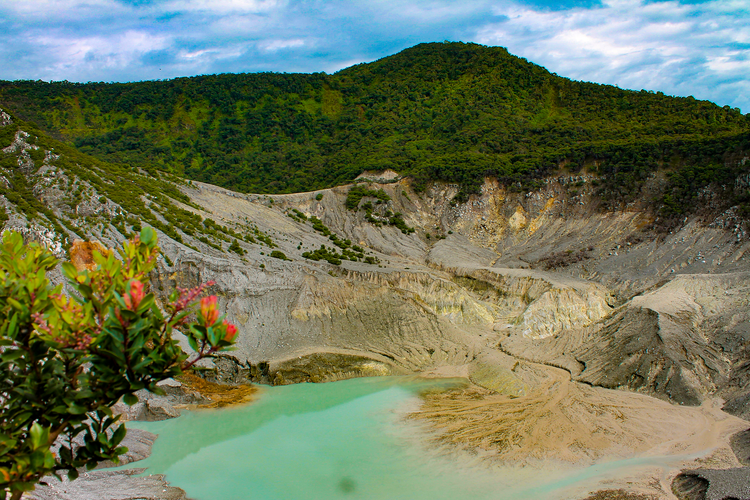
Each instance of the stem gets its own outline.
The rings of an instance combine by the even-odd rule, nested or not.
[[[201,349],[201,350],[197,357],[192,361],[181,366],[181,370],[185,371],[189,369],[198,361],[205,358],[210,356],[219,350],[217,347],[210,348],[208,352],[204,352],[205,345]]]
[[[54,430],[50,432],[50,436],[49,438],[48,445],[51,446],[55,442],[62,431],[68,426],[69,422],[67,419],[64,423],[59,426]]]

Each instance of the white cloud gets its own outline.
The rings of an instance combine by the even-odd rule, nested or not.
[[[14,2],[4,2],[4,8],[11,9],[17,12],[33,13],[56,12],[67,12],[82,8],[101,7],[113,7],[117,5],[117,2],[113,0],[67,0],[63,1],[57,0],[25,0]]]
[[[188,64],[195,62],[209,62],[224,59],[230,59],[238,57],[243,53],[242,46],[234,45],[235,46],[213,48],[191,51],[182,50],[177,53],[177,58]]]
[[[306,44],[305,39],[299,39],[276,40],[267,40],[262,42],[257,45],[262,50],[268,52],[273,52],[285,49],[305,46]]]
[[[283,8],[287,2],[283,0],[170,0],[159,7],[165,10],[180,12],[207,12],[213,15],[235,13],[261,13],[273,11]]]
[[[698,98],[747,108],[750,104],[739,96],[750,92],[748,50],[739,50],[731,44],[745,42],[750,34],[746,18],[736,10],[728,9],[725,2],[714,2],[687,6],[674,1],[646,4],[641,0],[605,0],[603,7],[588,9],[579,8],[565,11],[541,11],[519,4],[496,4],[495,14],[507,16],[508,21],[484,25],[477,29],[475,40],[483,44],[507,46],[511,53],[517,54],[560,74],[571,78],[613,84],[636,89],[645,88],[683,95],[687,92]],[[735,83],[720,85],[715,82],[731,80]]]
[[[70,71],[80,71],[81,67],[88,67],[95,66],[98,71],[117,70],[125,68],[131,65],[146,53],[167,48],[170,44],[170,37],[159,35],[155,36],[145,32],[137,31],[128,31],[121,34],[114,34],[109,37],[99,36],[74,38],[40,37],[35,41],[45,47],[51,63],[41,70],[46,78],[59,79],[65,79]]]

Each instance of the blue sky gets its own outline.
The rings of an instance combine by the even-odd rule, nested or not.
[[[640,0],[367,0],[0,0],[0,80],[28,79],[85,81],[130,81],[214,73],[268,71],[291,72],[334,72],[350,65],[375,60],[421,42],[452,40],[508,47],[509,51],[569,78],[617,85],[623,88],[657,90],[674,95],[691,95],[750,112],[750,0],[682,1]]]

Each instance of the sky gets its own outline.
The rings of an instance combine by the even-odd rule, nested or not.
[[[0,0],[0,80],[132,81],[162,79],[203,74],[269,71],[280,72],[334,72],[357,63],[373,61],[419,43],[449,40],[505,47],[513,53],[562,76],[638,90],[644,89],[708,100],[750,112],[750,0],[311,0]]]

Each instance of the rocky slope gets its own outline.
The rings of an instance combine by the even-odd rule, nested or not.
[[[153,194],[135,171],[131,180],[155,224],[164,256],[151,284],[158,293],[211,280],[228,318],[241,329],[236,352],[215,362],[214,379],[235,382],[254,380],[279,384],[398,373],[463,374],[485,389],[506,396],[533,396],[538,379],[518,367],[519,359],[565,368],[573,379],[594,386],[635,391],[683,405],[699,405],[720,396],[726,400],[726,410],[747,419],[750,394],[750,318],[748,313],[750,266],[747,226],[734,209],[685,221],[679,229],[667,234],[652,231],[657,218],[637,203],[616,212],[601,211],[593,194],[594,174],[556,175],[535,192],[510,192],[488,178],[481,193],[464,204],[451,204],[458,186],[437,183],[417,194],[407,180],[389,174],[361,182],[384,196],[365,196],[354,211],[345,208],[350,186],[290,195],[243,195],[210,185],[157,177],[152,181],[170,185]],[[118,180],[101,165],[67,167],[65,151],[44,149],[50,142],[18,130],[2,150],[4,229],[18,229],[62,255],[74,238],[95,239],[110,247],[121,243],[141,213],[105,194]],[[303,257],[323,247],[332,252],[353,251],[361,255],[335,263]],[[31,210],[11,194],[22,179],[39,208]],[[13,126],[13,116],[2,114],[1,127]],[[657,191],[661,180],[655,175],[646,185]],[[400,212],[401,223],[390,222]]]
[[[436,184],[419,194],[410,189],[409,181],[393,175],[361,181],[387,195],[385,203],[367,196],[358,205],[379,201],[371,211],[344,208],[350,186],[290,195],[243,195],[202,183],[175,185],[184,196],[164,202],[145,192],[146,207],[167,232],[159,231],[164,256],[153,285],[158,291],[212,280],[230,319],[239,325],[242,333],[234,359],[249,374],[259,362],[269,362],[271,381],[277,368],[296,358],[295,366],[312,353],[335,355],[331,377],[345,376],[344,372],[383,373],[424,371],[446,366],[469,365],[483,350],[499,348],[514,355],[566,368],[579,380],[595,385],[636,390],[692,405],[716,393],[746,395],[745,364],[750,328],[746,311],[750,262],[744,255],[750,246],[744,222],[731,210],[711,219],[686,221],[679,231],[663,235],[650,230],[655,217],[637,205],[619,212],[599,211],[591,188],[595,175],[549,177],[541,190],[513,194],[489,179],[480,194],[465,204],[451,204],[457,185]],[[7,215],[6,228],[17,228],[63,255],[63,246],[74,238],[95,239],[114,247],[130,233],[112,219],[132,220],[136,215],[102,195],[95,184],[58,165],[62,156],[36,145],[29,134],[20,129],[3,151],[5,181],[23,176],[30,191],[47,211],[34,216],[4,195],[0,199]],[[325,246],[336,251],[335,238],[351,240],[371,262],[343,260],[340,265],[306,259],[301,255]],[[168,222],[171,207],[213,222],[203,233]],[[383,222],[392,213],[400,213],[409,232]],[[70,201],[65,193],[75,186],[84,194]],[[101,169],[89,168],[105,182],[111,182]],[[238,241],[239,252],[228,251],[230,241]],[[347,355],[361,359],[348,368]],[[270,256],[273,251],[282,252],[286,260]],[[14,120],[4,113],[6,127]]]

